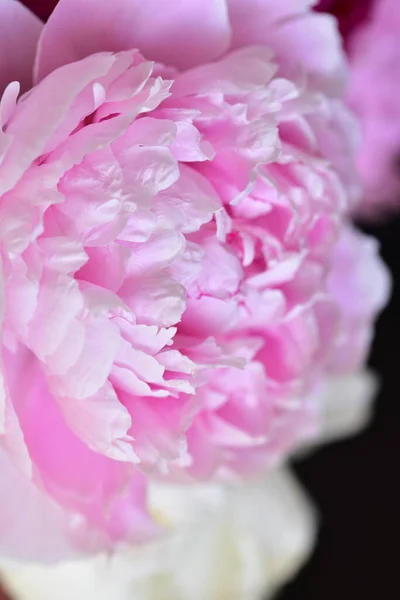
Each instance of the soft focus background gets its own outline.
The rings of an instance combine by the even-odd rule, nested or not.
[[[377,400],[374,420],[365,432],[351,439],[322,448],[315,455],[296,465],[296,471],[317,505],[322,516],[319,543],[311,560],[295,581],[280,594],[279,600],[362,600],[394,598],[399,587],[398,563],[400,532],[400,488],[398,484],[400,403],[399,398],[400,358],[400,231],[400,219],[366,230],[380,239],[383,256],[392,271],[395,285],[391,304],[380,319],[370,363],[381,379],[381,392]]]

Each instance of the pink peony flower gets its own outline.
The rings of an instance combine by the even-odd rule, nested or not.
[[[0,458],[7,492],[1,493],[0,549],[14,556],[54,560],[73,551],[64,538],[64,528],[77,546],[88,551],[146,539],[158,530],[146,507],[146,482],[149,477],[188,481],[195,479],[233,479],[263,468],[287,455],[315,426],[319,390],[336,367],[338,347],[356,369],[367,351],[372,320],[387,298],[387,276],[374,248],[354,234],[345,234],[346,215],[355,193],[352,176],[352,123],[339,101],[345,69],[332,18],[309,11],[310,2],[193,0],[164,8],[160,0],[134,1],[61,0],[45,27],[15,0],[0,1],[1,50],[0,80],[4,90],[0,106],[0,247],[2,267],[2,401],[0,413]],[[373,297],[364,300],[363,277],[371,262],[378,275]],[[341,295],[355,268],[355,297],[350,303]],[[349,235],[350,262],[342,265],[341,243]],[[48,515],[49,527],[37,537],[38,514]],[[343,334],[355,313],[357,338]],[[21,501],[33,509],[20,524]]]
[[[400,3],[396,0],[338,0],[329,2],[321,2],[321,10],[328,10],[338,17],[346,42],[350,63],[350,84],[348,94],[348,103],[360,119],[362,136],[357,159],[357,164],[365,189],[365,200],[360,207],[360,213],[374,216],[396,206],[400,193],[400,110],[398,101],[400,74],[400,51],[399,47],[400,27]]]

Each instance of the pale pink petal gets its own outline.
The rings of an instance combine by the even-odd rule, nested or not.
[[[137,280],[135,278],[127,279],[120,290],[120,295],[126,303],[134,312],[141,323],[163,327],[169,327],[176,324],[180,319],[185,307],[185,292],[184,288],[171,278],[167,277],[162,274]]]
[[[119,0],[111,4],[106,0],[61,0],[46,25],[40,43],[37,68],[37,75],[39,80],[58,67],[102,50],[117,51],[138,48],[146,58],[181,68],[185,68],[216,59],[228,49],[230,32],[225,0],[210,0],[206,3],[198,0],[182,3],[166,5],[162,0]]]
[[[133,447],[146,465],[155,467],[162,473],[169,473],[165,467],[169,462],[180,459],[186,453],[186,443],[184,433],[189,424],[184,418],[183,402],[179,399],[169,398],[165,401],[159,398],[144,399],[131,397],[125,399],[125,404],[132,417],[132,424],[131,433],[134,439]]]
[[[204,224],[208,222],[212,219],[213,214],[221,208],[220,200],[215,190],[207,179],[189,166],[185,164],[180,164],[180,175],[178,181],[170,186],[167,190],[161,192],[156,199],[155,211],[157,215],[174,223],[177,228],[186,234],[196,231]]]
[[[33,78],[33,68],[38,40],[43,26],[39,19],[27,9],[17,0],[0,0],[0,97],[9,83],[16,81],[20,82],[22,91],[26,91],[31,87]]]
[[[340,37],[338,32],[336,19],[329,15],[311,13],[300,18],[286,23],[272,35],[270,44],[279,57],[284,57],[284,63],[294,70],[298,65],[310,76],[310,81],[316,88],[320,87],[333,94],[338,95],[342,93],[347,77],[346,63]],[[292,49],[289,54],[286,41],[289,37],[293,44]]]
[[[30,381],[15,378],[12,393],[25,438],[31,457],[35,464],[35,480],[39,485],[69,512],[78,516],[77,520],[70,519],[70,536],[74,537],[75,544],[82,545],[82,549],[93,551],[97,548],[105,547],[130,531],[129,535],[140,539],[144,531],[149,532],[148,519],[144,510],[139,511],[139,504],[134,503],[125,505],[130,489],[141,489],[142,501],[144,505],[144,490],[140,475],[135,472],[134,467],[126,462],[115,461],[89,449],[68,427],[59,408],[49,392],[44,379],[34,363],[26,373]],[[102,433],[104,443],[111,423],[101,419],[92,424],[86,435]],[[37,435],[36,424],[40,418],[41,428],[41,435]],[[103,511],[104,503],[110,507],[108,511]],[[112,433],[119,433],[119,425]],[[104,418],[104,407],[99,410]],[[119,513],[122,506],[124,517]],[[123,527],[120,519],[126,523]],[[138,516],[141,511],[142,519]]]
[[[69,559],[76,558],[80,554],[67,534],[68,522],[73,517],[61,509],[49,496],[42,492],[12,464],[10,458],[0,446],[0,468],[1,472],[0,485],[1,508],[0,515],[0,553],[14,560],[50,563],[56,562],[61,559]]]
[[[79,438],[86,443],[89,448],[110,458],[124,462],[138,462],[132,448],[131,439],[128,434],[131,424],[131,419],[128,412],[120,402],[111,384],[107,382],[94,396],[82,400],[74,398],[65,398],[59,401],[59,406],[67,423]]]
[[[363,429],[369,423],[373,413],[373,405],[379,385],[377,378],[370,370],[360,370],[359,372],[349,375],[335,375],[328,380],[319,411],[321,422],[320,431],[316,441],[325,443],[352,435]]]
[[[72,397],[82,400],[96,394],[105,383],[109,374],[121,343],[118,329],[110,320],[100,317],[89,316],[83,323],[85,333],[83,346],[80,353],[75,362],[63,376],[49,374],[49,379],[56,395],[67,398]]]
[[[57,126],[68,113],[78,94],[92,81],[106,74],[115,61],[114,57],[108,53],[91,57],[82,63],[76,63],[68,66],[54,74],[55,79],[44,81],[42,85],[34,88],[29,97],[29,102],[20,102],[8,126],[6,134],[14,139],[11,147],[1,164],[0,169],[2,182],[0,188],[2,194],[16,184],[22,174],[32,161],[43,153],[49,140]],[[47,110],[43,111],[43,106],[47,106]]]
[[[335,371],[341,373],[350,373],[362,366],[367,357],[373,335],[374,323],[372,316],[378,314],[386,304],[390,295],[391,285],[390,275],[378,254],[378,245],[375,239],[366,236],[349,226],[342,232],[334,251],[332,269],[329,280],[329,288],[341,310],[341,327],[332,356],[332,365]]]
[[[342,90],[345,76],[345,60],[335,19],[328,15],[314,13],[311,9],[317,0],[246,0],[228,0],[230,22],[232,27],[232,44],[234,48],[248,45],[263,44],[272,49],[276,54],[278,62],[284,73],[295,74],[297,68],[304,70],[307,75],[311,77],[312,83],[318,86],[322,85],[326,90],[337,93]]]

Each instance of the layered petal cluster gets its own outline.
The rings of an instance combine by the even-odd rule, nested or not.
[[[310,12],[311,1],[269,2],[225,0],[179,2],[166,12],[158,0],[134,1],[61,0],[45,27],[14,0],[1,1],[2,28],[9,26],[8,52],[15,51],[1,75],[4,89],[0,105],[1,398],[0,410],[0,457],[14,487],[2,497],[0,548],[16,556],[55,559],[65,554],[64,527],[80,549],[109,548],[122,541],[139,542],[158,532],[148,509],[145,488],[150,477],[173,480],[234,479],[264,468],[282,458],[315,430],[319,391],[332,372],[358,369],[368,350],[373,319],[387,298],[387,277],[373,245],[345,229],[356,187],[352,183],[352,123],[338,101],[344,69],[332,18]],[[18,503],[27,492],[37,510],[63,521],[22,547]],[[371,296],[364,277],[372,265],[377,274]],[[350,284],[354,293],[349,301],[345,291]]]

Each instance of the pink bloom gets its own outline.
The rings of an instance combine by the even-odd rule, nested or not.
[[[351,70],[351,83],[348,96],[348,102],[360,118],[362,129],[362,141],[357,162],[366,191],[366,203],[362,210],[366,211],[379,212],[399,201],[400,189],[400,108],[398,98],[400,91],[400,4],[395,0],[379,0],[374,3],[370,19],[354,31],[349,43]]]
[[[383,267],[373,251],[379,294],[357,320],[360,343],[343,341],[343,327],[353,314],[341,295],[341,262],[334,260],[356,188],[352,179],[352,122],[339,101],[345,70],[332,18],[309,12],[310,1],[193,0],[169,6],[166,13],[160,0],[134,1],[62,0],[44,27],[16,1],[0,0],[2,56],[10,57],[0,70],[4,91],[0,106],[0,247],[2,267],[2,403],[0,407],[0,456],[13,488],[2,496],[0,531],[4,551],[29,558],[64,557],[63,526],[85,550],[111,547],[120,541],[139,542],[157,531],[147,511],[146,481],[149,476],[186,480],[243,476],[285,456],[313,428],[319,389],[334,366],[338,343],[343,345],[355,369],[368,349],[372,320],[386,299],[387,287]],[[14,531],[21,494],[29,495],[38,511],[52,513],[52,526],[26,546]],[[363,273],[363,257],[356,248],[352,266]],[[35,516],[23,529],[31,533]],[[353,281],[345,263],[344,278]],[[13,74],[22,82],[22,96]]]
[[[350,84],[348,94],[348,103],[360,119],[362,136],[357,159],[358,167],[365,189],[365,197],[360,206],[361,213],[375,215],[397,204],[400,193],[400,109],[398,99],[400,88],[400,3],[396,0],[327,0],[319,5],[322,10],[328,10],[338,18],[345,40],[350,62]]]

